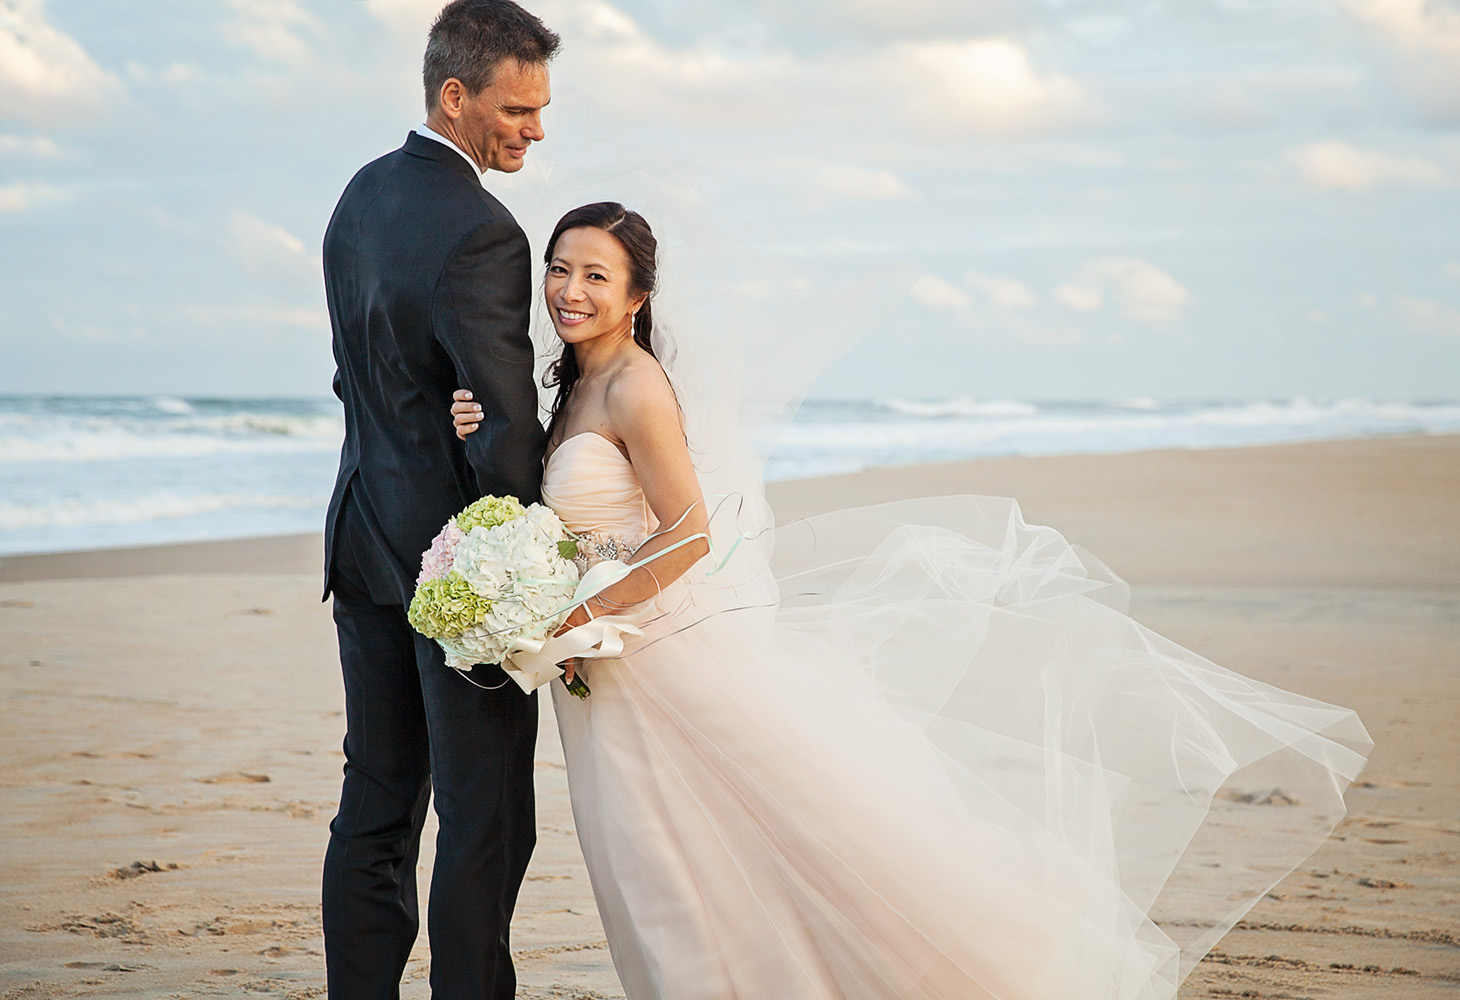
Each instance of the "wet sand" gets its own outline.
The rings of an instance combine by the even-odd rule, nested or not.
[[[0,559],[0,839],[0,997],[324,995],[318,903],[319,866],[338,789],[342,699],[328,607],[319,603],[319,538],[295,537]],[[1158,631],[1236,670],[1320,699],[1356,707],[1378,743],[1369,768],[1348,795],[1350,814],[1333,839],[1259,905],[1186,982],[1183,998],[1460,998],[1460,616],[1460,438],[1432,437],[1195,452],[986,460],[780,484],[770,494],[782,521],[827,508],[935,493],[967,492],[1019,496],[1028,520],[1055,525],[1132,582],[1132,613]],[[523,998],[620,997],[577,848],[552,714],[546,711],[538,749],[539,843],[513,926]],[[407,969],[404,997],[425,997],[429,947],[424,934]]]

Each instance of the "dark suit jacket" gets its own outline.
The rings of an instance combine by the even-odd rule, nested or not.
[[[336,363],[335,390],[345,405],[346,434],[326,527],[325,597],[332,588],[341,508],[348,494],[360,516],[349,519],[358,537],[351,537],[374,602],[409,604],[422,553],[448,518],[484,493],[516,495],[524,504],[538,500],[545,435],[540,423],[528,326],[533,272],[527,238],[507,209],[482,187],[471,168],[454,149],[412,132],[403,147],[363,167],[345,188],[325,234],[323,264]],[[485,413],[480,428],[463,443],[455,438],[449,409],[454,388],[470,388]]]

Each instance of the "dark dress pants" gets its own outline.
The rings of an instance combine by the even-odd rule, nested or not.
[[[330,1000],[393,1000],[418,930],[416,867],[420,836],[433,786],[439,830],[428,912],[433,1000],[509,1000],[516,986],[509,948],[509,922],[535,840],[533,757],[538,721],[537,703],[495,667],[477,667],[471,676],[479,683],[500,687],[483,691],[446,666],[439,646],[411,630],[402,607],[371,602],[364,580],[374,553],[348,509],[338,525],[333,595],[346,698],[345,777],[324,865],[323,919]]]

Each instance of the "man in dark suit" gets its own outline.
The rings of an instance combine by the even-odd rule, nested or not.
[[[513,494],[526,503],[538,500],[543,446],[528,328],[533,269],[527,239],[510,213],[481,186],[485,170],[517,171],[530,144],[544,138],[540,112],[549,99],[548,66],[559,38],[510,0],[456,0],[445,7],[431,29],[423,67],[428,117],[400,149],[364,166],[347,185],[326,231],[323,260],[337,371],[335,389],[345,405],[346,437],[326,528],[326,597],[333,593],[346,699],[345,778],[324,864],[323,919],[331,1000],[399,997],[399,981],[418,932],[416,868],[420,834],[433,787],[440,826],[428,914],[435,1000],[506,1000],[516,993],[508,939],[511,914],[535,839],[532,779],[538,705],[494,665],[476,667],[468,679],[445,666],[440,647],[411,630],[406,615],[422,553],[448,518],[481,494]],[[456,387],[468,387],[485,412],[482,429],[463,444],[454,435],[449,407]]]

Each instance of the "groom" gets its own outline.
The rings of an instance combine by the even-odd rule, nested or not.
[[[475,668],[469,680],[446,667],[439,646],[412,631],[405,618],[422,554],[447,519],[481,494],[513,494],[526,503],[538,500],[543,446],[528,328],[532,272],[528,242],[510,213],[481,186],[485,170],[517,171],[530,144],[544,138],[540,115],[549,98],[548,69],[560,38],[510,0],[455,0],[442,10],[430,31],[423,71],[428,116],[399,149],[361,168],[342,194],[325,235],[322,261],[347,432],[326,528],[326,597],[332,594],[346,695],[345,776],[324,865],[323,918],[329,996],[334,1000],[395,998],[418,930],[416,867],[420,836],[433,786],[440,827],[428,914],[434,1000],[506,1000],[516,993],[508,939],[511,915],[535,840],[532,774],[538,705],[495,666]],[[455,437],[449,408],[457,386],[469,387],[485,413],[482,429],[463,444]]]

